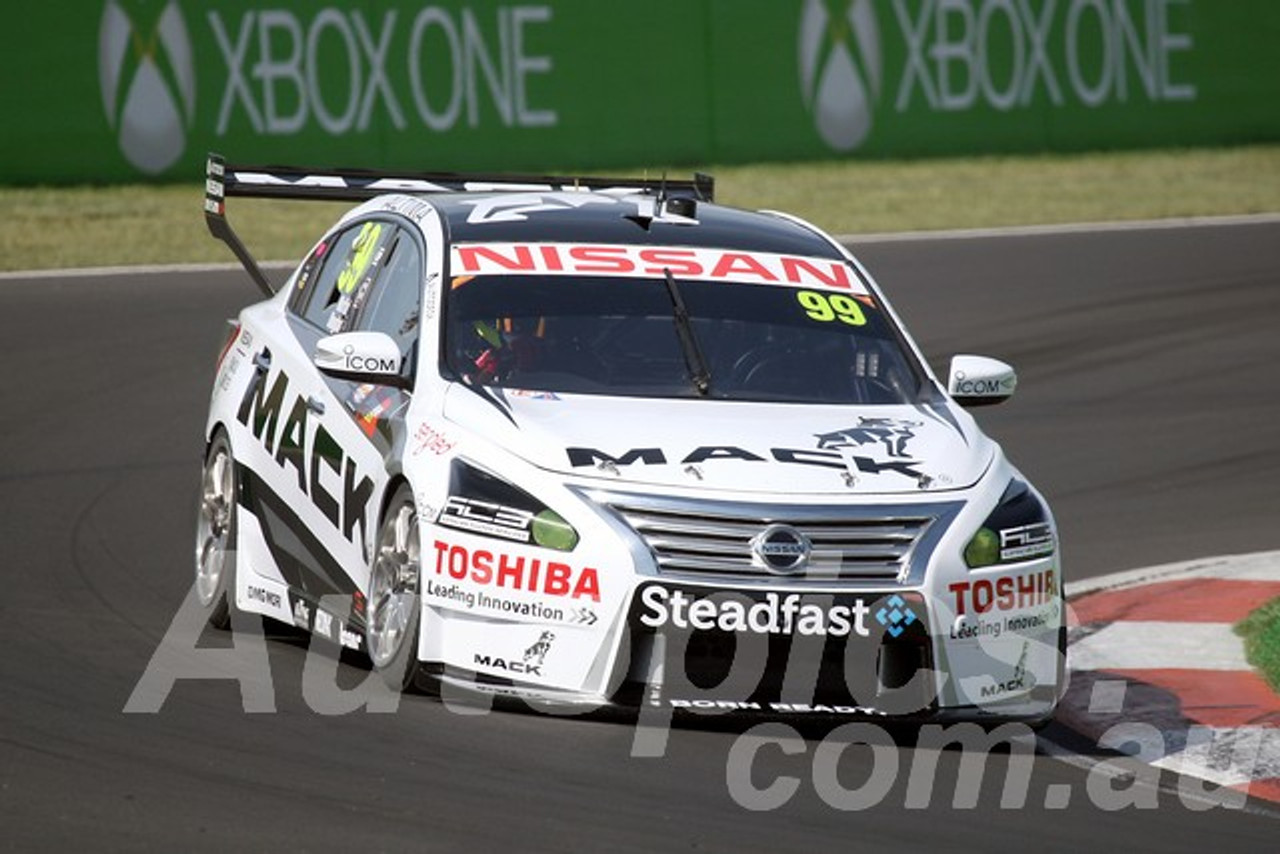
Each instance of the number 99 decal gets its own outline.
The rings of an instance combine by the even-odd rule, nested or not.
[[[383,229],[380,223],[367,222],[362,227],[351,247],[345,267],[340,273],[337,286],[340,294],[351,294],[358,283],[370,266]]]
[[[797,299],[810,319],[822,322],[830,322],[836,320],[851,326],[863,326],[868,322],[860,304],[852,297],[842,293],[828,294],[816,291],[805,290],[797,292]]]

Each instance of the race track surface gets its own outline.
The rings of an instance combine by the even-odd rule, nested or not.
[[[256,293],[242,274],[205,273],[0,281],[0,327],[8,388],[0,413],[4,591],[0,598],[0,846],[17,850],[454,850],[575,851],[1118,850],[1211,851],[1260,850],[1275,844],[1277,821],[1245,811],[1192,809],[1170,790],[1129,789],[1144,807],[1121,808],[1097,773],[1037,754],[1018,809],[1000,808],[1010,757],[991,756],[980,786],[955,790],[961,751],[916,747],[915,732],[896,733],[900,747],[877,754],[893,784],[849,813],[824,802],[812,769],[827,729],[757,752],[751,773],[726,772],[740,728],[675,729],[660,758],[632,757],[637,731],[626,724],[507,713],[463,715],[432,698],[407,697],[393,714],[320,715],[302,694],[306,640],[272,631],[261,679],[275,713],[245,713],[236,680],[179,680],[154,715],[122,712],[189,588],[201,428],[224,321]],[[977,414],[1050,499],[1061,525],[1067,578],[1201,556],[1280,548],[1280,333],[1280,227],[1275,224],[856,246],[939,371],[956,351],[996,355],[1018,366],[1021,389],[1009,404]],[[796,791],[776,810],[748,811],[728,785],[764,787],[796,777]],[[867,781],[873,751],[855,744],[840,756],[838,784],[852,791]],[[933,784],[911,786],[911,770],[938,761]],[[348,688],[367,674],[344,662],[337,679]],[[976,796],[973,809],[952,808],[955,797]],[[229,636],[208,633],[203,643],[226,646]]]

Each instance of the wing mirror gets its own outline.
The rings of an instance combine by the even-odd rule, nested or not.
[[[314,364],[323,373],[337,378],[407,388],[410,382],[401,374],[403,358],[397,343],[385,333],[373,331],[352,331],[324,337],[317,343],[313,359]]]
[[[948,383],[948,393],[960,405],[967,408],[1002,403],[1014,394],[1017,383],[1016,372],[1010,365],[989,357],[973,355],[956,355],[951,361]]]

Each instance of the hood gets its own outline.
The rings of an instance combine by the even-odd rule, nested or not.
[[[444,416],[464,429],[489,438],[536,467],[574,477],[599,479],[614,487],[630,484],[746,492],[840,494],[914,494],[966,488],[974,484],[990,466],[997,446],[979,431],[971,416],[948,402],[897,406],[854,407],[702,400],[642,399],[469,388],[453,385],[445,398]]]

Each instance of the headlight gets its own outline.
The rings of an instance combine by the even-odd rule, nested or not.
[[[1003,563],[1010,563],[1032,559],[1053,553],[1056,545],[1053,531],[1048,519],[1048,511],[1023,480],[1014,479],[1010,483],[997,506],[967,544],[963,554],[967,566],[972,569]]]
[[[557,513],[523,490],[500,478],[459,460],[455,460],[451,467],[450,494],[437,520],[437,524],[499,539],[532,544],[555,550],[572,551],[580,539],[575,529]]]

